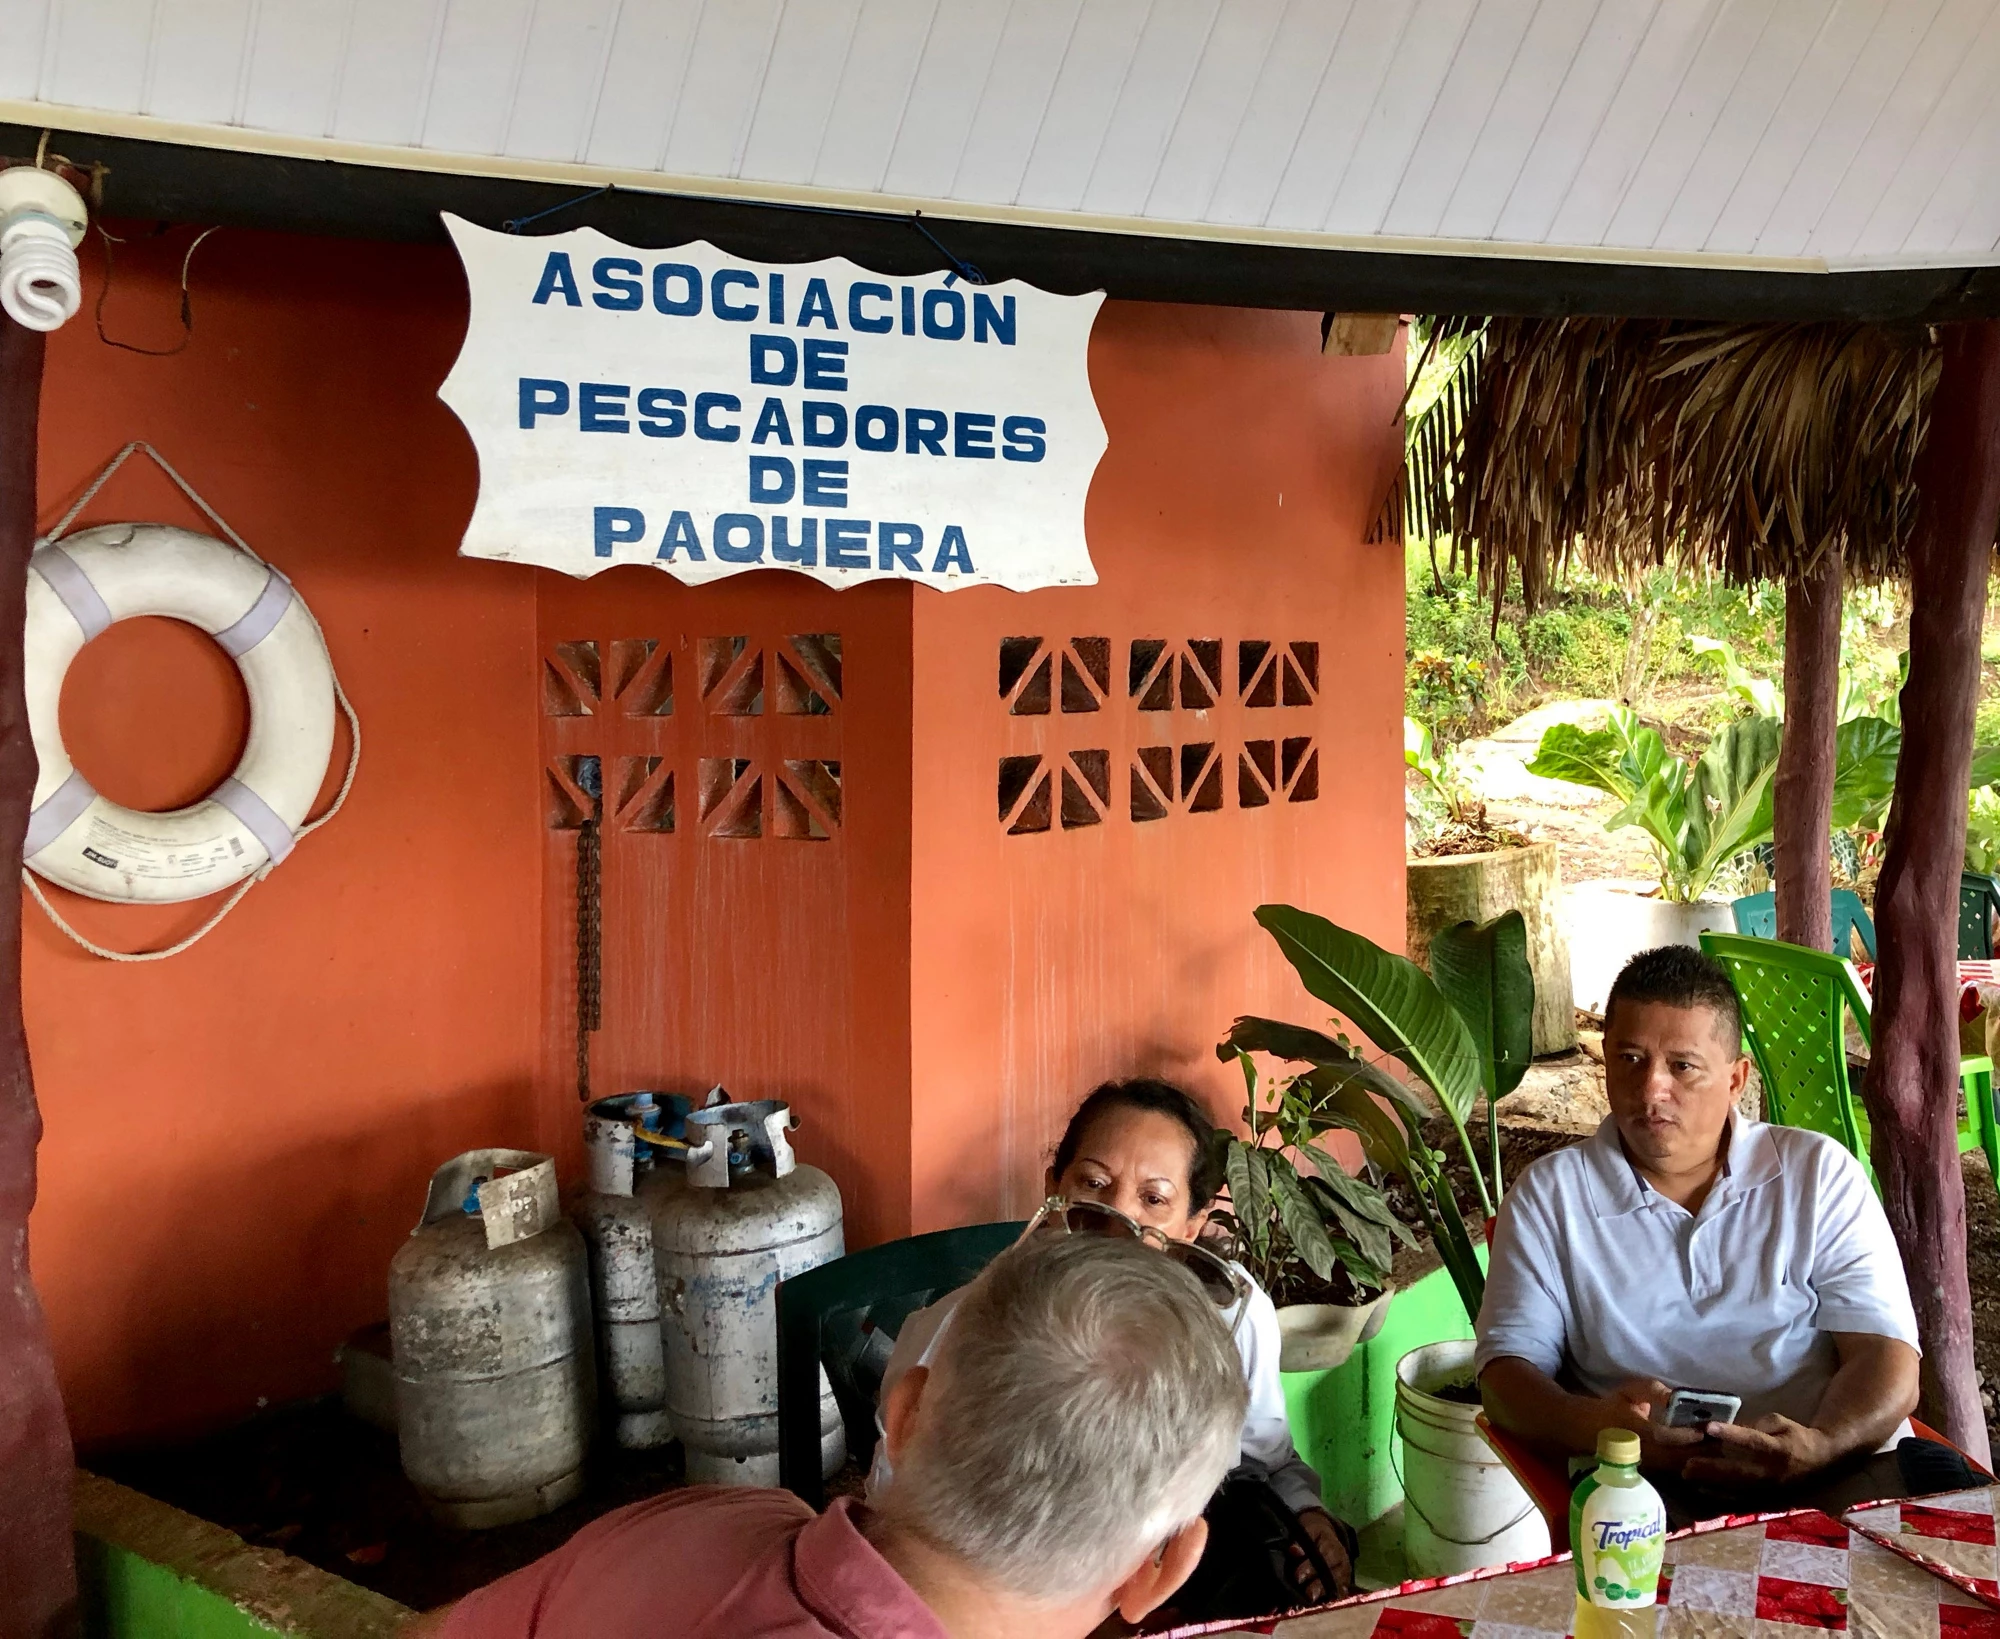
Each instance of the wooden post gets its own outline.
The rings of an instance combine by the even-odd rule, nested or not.
[[[1956,925],[1987,580],[2000,513],[2000,322],[1982,321],[1943,327],[1943,369],[1932,404],[1929,436],[1919,464],[1920,509],[1910,555],[1912,614],[1909,675],[1901,696],[1903,735],[1876,909],[1880,962],[1876,977],[1873,1062],[1865,1087],[1885,1208],[1901,1249],[1924,1351],[1921,1416],[1984,1464],[1990,1457],[1973,1356],[1964,1191],[1955,1133],[1959,1048],[1956,969]]]
[[[47,1639],[71,1631],[76,1597],[71,1528],[73,1456],[44,1320],[29,1269],[28,1220],[36,1189],[36,1151],[41,1131],[22,1016],[20,896],[15,892],[13,910],[0,918],[0,1635]],[[37,433],[44,337],[0,314],[0,869],[17,881],[37,766],[25,716],[22,637],[28,560],[35,532]]]
[[[1823,950],[1831,948],[1829,887],[1831,878],[1830,840],[1839,685],[1842,555],[1836,545],[1827,549],[1812,570],[1795,572],[1786,582],[1786,627],[1784,665],[1786,699],[1784,735],[1774,783],[1774,834],[1777,937],[1786,942]]]

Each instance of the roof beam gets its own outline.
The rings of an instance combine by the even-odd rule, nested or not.
[[[948,266],[938,244],[994,281],[1013,277],[1065,294],[1100,289],[1124,299],[1353,313],[1426,312],[1555,317],[1578,314],[1743,320],[1845,319],[1897,323],[2000,316],[2000,267],[1817,272],[1523,255],[1317,247],[924,215],[925,234],[909,214],[614,188],[585,199],[592,184],[416,169],[55,129],[49,149],[85,166],[105,166],[102,209],[109,215],[393,241],[443,243],[442,210],[494,228],[562,206],[530,232],[592,226],[626,243],[652,249],[704,238],[747,259],[794,261],[842,255],[883,274],[908,275]],[[0,154],[30,155],[42,136],[41,128],[0,124]]]

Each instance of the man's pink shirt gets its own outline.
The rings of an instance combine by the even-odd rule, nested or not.
[[[934,1615],[858,1530],[855,1500],[839,1499],[821,1516],[787,1491],[694,1486],[613,1511],[582,1529],[560,1549],[458,1602],[442,1631],[441,1639],[809,1639],[948,1639]]]

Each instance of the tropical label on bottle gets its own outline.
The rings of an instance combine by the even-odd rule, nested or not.
[[[1633,1609],[1652,1605],[1656,1599],[1666,1528],[1664,1509],[1657,1492],[1642,1480],[1630,1485],[1605,1485],[1594,1472],[1579,1485],[1572,1505],[1572,1539],[1579,1597],[1595,1606],[1608,1609]]]

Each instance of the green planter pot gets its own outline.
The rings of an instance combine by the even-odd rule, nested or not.
[[[1377,1520],[1402,1501],[1401,1454],[1395,1430],[1396,1368],[1401,1357],[1428,1343],[1472,1337],[1472,1327],[1447,1272],[1440,1268],[1395,1294],[1377,1334],[1362,1343],[1336,1368],[1281,1373],[1294,1443],[1301,1456],[1319,1474],[1328,1511],[1358,1528]]]

